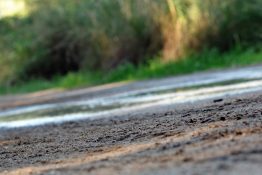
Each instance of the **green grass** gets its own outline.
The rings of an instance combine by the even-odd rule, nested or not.
[[[193,55],[179,60],[178,61],[164,62],[159,58],[152,59],[146,64],[142,64],[138,66],[135,66],[131,64],[126,64],[118,67],[110,72],[80,72],[70,73],[64,76],[57,76],[49,81],[41,79],[33,80],[26,82],[21,83],[15,86],[9,87],[0,87],[0,94],[11,94],[32,92],[42,90],[53,88],[57,88],[68,89],[77,88],[96,85],[113,82],[122,81],[130,81],[146,79],[153,78],[158,78],[167,76],[171,76],[184,74],[211,69],[217,69],[231,67],[236,67],[248,65],[253,64],[257,64],[262,63],[262,51],[253,49],[241,50],[239,47],[229,52],[222,54],[215,49],[203,52],[197,55]]]
[[[254,49],[250,49],[243,51],[240,49],[235,49],[228,53],[220,54],[217,50],[213,50],[207,51],[200,54],[187,57],[188,58],[181,59],[177,61],[173,61],[165,63],[160,59],[152,59],[149,63],[145,65],[141,65],[137,67],[130,65],[125,65],[117,69],[109,74],[106,78],[106,82],[118,81],[125,80],[133,80],[151,78],[155,78],[173,75],[177,75],[184,74],[210,69],[215,69],[241,66],[253,64],[262,63],[262,51],[255,51]]]

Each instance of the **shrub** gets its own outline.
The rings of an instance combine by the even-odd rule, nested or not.
[[[216,0],[166,0],[168,7],[168,13],[162,10],[158,13],[161,24],[163,36],[163,57],[169,59],[175,59],[193,52],[200,52],[205,49],[210,48],[217,48],[222,52],[228,51],[237,45],[241,45],[247,47],[253,46],[261,44],[262,38],[261,34],[262,32],[262,9],[261,11],[262,1],[258,0],[247,1],[235,0],[222,1]]]
[[[42,2],[37,2],[33,7],[31,15],[32,21],[32,31],[35,35],[40,34],[37,38],[37,42],[31,49],[31,54],[33,57],[29,58],[25,67],[25,72],[26,76],[31,75],[44,76],[48,78],[57,73],[64,74],[70,71],[75,71],[81,69],[99,69],[106,70],[111,69],[125,62],[131,62],[135,64],[144,61],[143,58],[147,55],[154,55],[160,48],[160,39],[156,39],[159,34],[157,30],[157,26],[153,26],[152,19],[147,15],[145,3],[130,0],[124,1],[119,0],[113,1],[101,0],[103,1],[82,1],[60,0],[54,1],[49,0]],[[67,4],[64,6],[61,4]]]
[[[1,41],[0,46],[0,66],[1,70],[0,81],[11,84],[24,80],[38,78],[45,78],[50,79],[58,74],[66,74],[73,71],[100,71],[107,72],[126,63],[137,65],[148,62],[148,58],[152,58],[160,53],[163,59],[177,59],[193,53],[198,53],[215,47],[221,52],[225,52],[238,45],[242,47],[253,47],[261,44],[262,22],[262,0],[229,0],[225,1],[215,0],[98,0],[80,0],[76,1],[68,0],[24,0],[28,3],[29,12],[27,17],[19,18],[15,17],[0,19],[0,37]]]

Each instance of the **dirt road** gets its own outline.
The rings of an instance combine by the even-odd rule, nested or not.
[[[115,116],[111,118],[79,121],[28,128],[0,130],[0,174],[108,174],[141,174],[145,175],[154,174],[221,174],[261,174],[262,168],[262,91],[255,94],[248,94],[230,98],[210,100],[201,103],[167,107],[159,109],[155,108],[123,116]]]

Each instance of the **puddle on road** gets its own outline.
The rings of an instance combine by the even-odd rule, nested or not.
[[[189,83],[186,81],[179,85],[179,83],[174,85],[162,86],[119,94],[108,97],[82,101],[75,101],[63,103],[22,107],[5,111],[0,111],[0,128],[6,128],[30,126],[52,123],[63,122],[88,118],[105,117],[119,114],[122,112],[130,112],[145,108],[159,105],[194,102],[200,100],[219,97],[227,95],[232,95],[255,91],[262,90],[262,69],[261,74],[245,75],[249,78],[239,78],[239,76],[229,78],[220,79],[220,81],[213,81],[207,79],[193,80],[199,83]]]

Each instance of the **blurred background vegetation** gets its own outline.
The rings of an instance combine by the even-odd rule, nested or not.
[[[228,0],[224,1],[218,0],[43,0],[2,0],[0,6],[0,93],[26,92],[53,87],[71,88],[90,84],[90,85],[116,81],[148,78],[187,73],[199,70],[214,68],[243,65],[262,62],[262,0]]]

